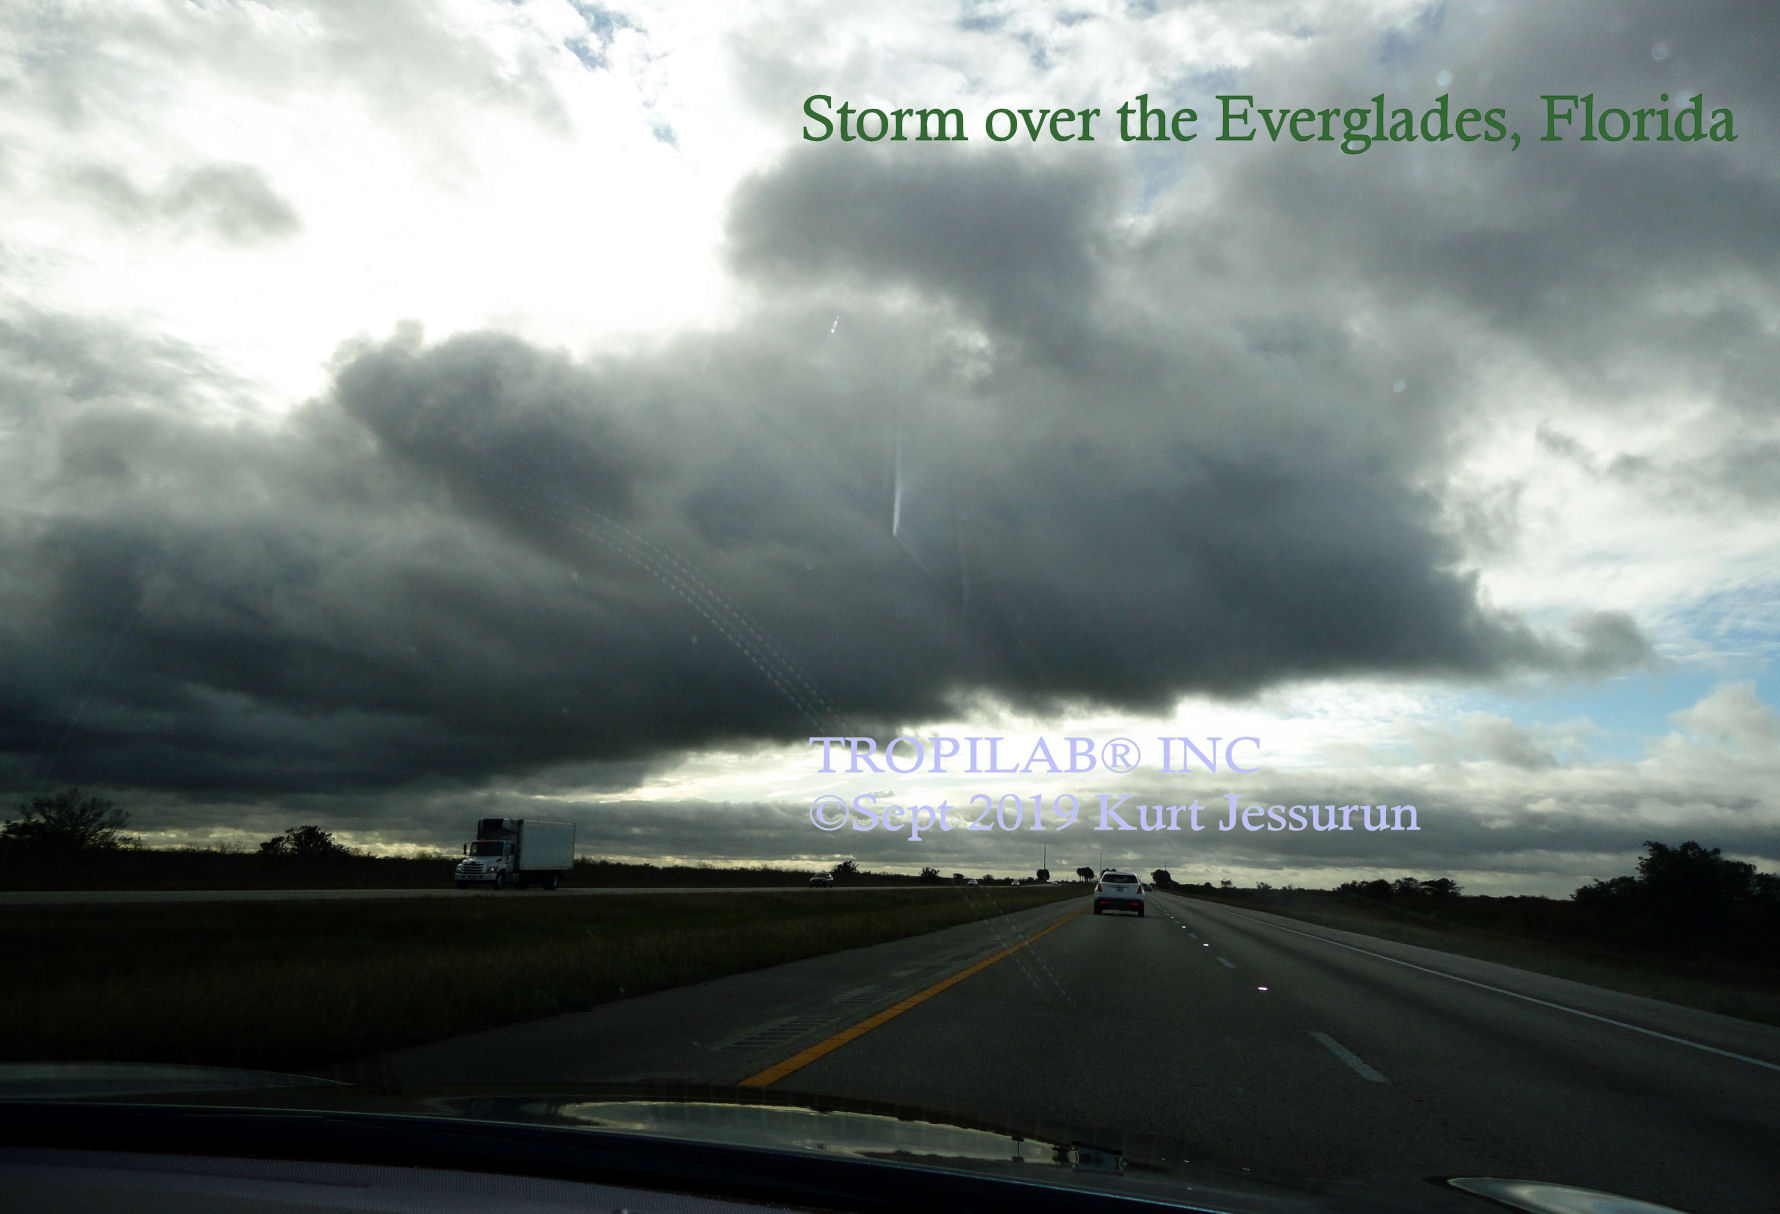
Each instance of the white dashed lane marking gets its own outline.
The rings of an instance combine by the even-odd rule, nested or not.
[[[1328,1035],[1318,1031],[1310,1031],[1310,1035],[1359,1075],[1370,1082],[1381,1083],[1389,1083],[1387,1078]]]

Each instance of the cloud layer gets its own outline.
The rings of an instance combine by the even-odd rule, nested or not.
[[[34,101],[6,120],[30,155],[0,161],[7,197],[50,188],[70,209],[6,232],[0,350],[0,787],[93,782],[176,803],[388,805],[392,839],[437,796],[520,796],[529,783],[620,793],[693,753],[957,718],[984,704],[1063,722],[1085,714],[1166,715],[1183,696],[1230,704],[1304,685],[1546,687],[1652,670],[1702,640],[1705,593],[1752,602],[1780,573],[1760,556],[1773,494],[1777,203],[1770,9],[1758,6],[1499,5],[1479,12],[1307,4],[1220,18],[1208,8],[1064,19],[935,9],[932,29],[839,15],[812,41],[780,9],[745,15],[711,42],[653,10],[569,17],[534,5],[483,25],[405,5],[377,19],[325,4],[246,43],[231,22],[17,29],[9,79]],[[562,148],[640,199],[703,183],[722,301],[712,321],[559,350],[538,332],[573,330],[577,294],[624,311],[595,273],[552,285],[546,325],[476,312],[479,289],[505,297],[503,242],[522,239],[529,201],[422,251],[433,287],[376,286],[402,303],[365,336],[343,324],[320,391],[280,403],[259,376],[302,344],[276,327],[220,346],[180,329],[181,272],[276,297],[316,255],[406,264],[397,212],[441,231],[429,211],[538,170],[533,146]],[[801,96],[842,86],[876,103],[1091,98],[1110,107],[1141,90],[1215,112],[1214,91],[1280,104],[1504,103],[1524,147],[1413,145],[1344,156],[1331,145],[870,146],[797,140]],[[160,128],[120,116],[201,65],[207,86],[259,116],[329,113],[390,160],[423,166],[399,199],[366,195],[367,232],[343,227],[333,159],[288,128],[267,139],[266,164],[182,110]],[[1735,108],[1740,142],[1716,146],[1539,144],[1540,93],[1559,88],[1646,106],[1662,91]],[[1433,767],[1389,779],[1452,783],[1459,753],[1490,764],[1467,821],[1480,824],[1573,764],[1520,723],[1482,716],[1428,724]],[[1753,747],[1766,709],[1755,683],[1692,708],[1686,728]],[[591,246],[648,263],[612,228],[560,236],[582,272]],[[130,240],[166,282],[104,266]],[[1738,638],[1771,653],[1776,620],[1743,613]],[[1490,851],[1481,825],[1440,845],[1452,857]],[[403,318],[433,315],[432,289],[453,294],[438,336]],[[67,63],[52,85],[28,50],[54,42]],[[108,281],[154,308],[101,305],[90,287]],[[719,156],[694,98],[738,134]],[[1719,544],[1689,565],[1677,537],[1695,532]],[[522,131],[527,159],[502,158],[500,133]],[[401,71],[366,48],[403,45]],[[323,290],[354,307],[353,279]]]

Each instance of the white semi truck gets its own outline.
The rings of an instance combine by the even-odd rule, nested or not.
[[[475,841],[464,845],[464,858],[455,869],[457,889],[485,886],[498,891],[508,885],[521,890],[534,883],[553,891],[570,872],[574,861],[574,823],[536,820],[491,818],[478,821]]]

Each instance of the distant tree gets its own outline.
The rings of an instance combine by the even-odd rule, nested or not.
[[[929,866],[921,868],[919,880],[924,883],[936,883],[940,881],[940,873],[936,868]]]
[[[1637,869],[1651,903],[1658,913],[1682,926],[1684,930],[1714,932],[1723,929],[1733,906],[1752,900],[1756,892],[1756,870],[1752,864],[1724,859],[1719,848],[1706,849],[1691,841],[1672,848],[1654,841],[1646,841],[1647,855],[1638,862]]]
[[[980,879],[982,884],[992,884],[996,879],[993,875],[994,874],[984,873]]]
[[[1611,913],[1630,913],[1683,936],[1714,936],[1725,932],[1737,907],[1766,900],[1780,879],[1771,874],[1758,874],[1753,865],[1723,858],[1719,848],[1705,848],[1690,840],[1674,847],[1655,841],[1645,841],[1646,854],[1637,863],[1637,877],[1623,876],[1582,886],[1571,895],[1574,901]]]
[[[281,835],[262,841],[258,854],[306,859],[351,855],[351,850],[335,841],[331,833],[315,825],[304,825],[289,829]]]
[[[1757,873],[1752,886],[1752,898],[1756,903],[1773,911],[1780,911],[1780,874],[1766,873]]]
[[[1623,875],[1606,880],[1596,880],[1573,891],[1571,897],[1576,903],[1604,910],[1629,910],[1638,906],[1643,887],[1637,878],[1627,875]]]
[[[1085,866],[1081,866],[1075,870],[1077,877],[1084,881],[1090,881],[1094,879],[1095,875],[1091,867]]]
[[[1437,899],[1446,899],[1458,896],[1462,888],[1459,883],[1449,878],[1442,878],[1424,880],[1421,884],[1421,891],[1426,894]]]
[[[965,874],[958,872],[954,872],[952,875],[952,879],[954,883],[961,884],[967,880]]]
[[[855,861],[848,858],[836,864],[831,871],[833,876],[837,879],[856,877],[860,872]]]
[[[1269,892],[1272,888],[1271,884],[1263,881],[1258,881],[1255,888],[1259,892]]]
[[[1045,868],[1036,870],[1035,879],[1039,882],[1049,882],[1051,874],[1049,870]]]
[[[1222,879],[1219,883],[1220,888],[1225,889],[1233,888],[1233,882],[1229,879]]]
[[[1163,869],[1157,869],[1152,872],[1152,883],[1157,886],[1162,887],[1167,887],[1173,885],[1173,881],[1170,871]]]
[[[83,796],[78,788],[70,788],[54,795],[38,797],[18,807],[18,816],[0,828],[0,840],[16,846],[66,851],[111,850],[134,846],[137,841],[120,833],[129,820],[129,814],[117,808],[113,802],[91,795]]]

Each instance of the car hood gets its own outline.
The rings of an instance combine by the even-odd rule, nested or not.
[[[971,1124],[924,1111],[800,1097],[751,1089],[621,1088],[464,1088],[382,1089],[303,1075],[182,1065],[53,1063],[0,1065],[0,1120],[6,1141],[17,1141],[23,1125],[43,1123],[46,1109],[69,1111],[70,1107],[201,1112],[214,1126],[218,1109],[232,1108],[259,1118],[271,1110],[311,1116],[319,1112],[384,1124],[496,1125],[582,1132],[603,1142],[651,1142],[847,1160],[893,1168],[956,1172],[1026,1186],[1127,1198],[1138,1208],[1174,1208],[1237,1214],[1290,1214],[1297,1211],[1474,1211],[1510,1209],[1536,1214],[1661,1214],[1666,1208],[1606,1193],[1532,1180],[1486,1177],[1422,1178],[1321,1183],[1232,1172],[1195,1164],[1181,1146],[1149,1140],[1113,1142],[1057,1125],[1026,1132]]]

